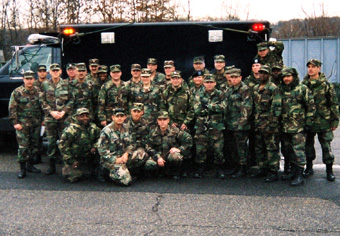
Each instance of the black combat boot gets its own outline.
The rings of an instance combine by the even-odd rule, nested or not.
[[[279,180],[278,173],[277,171],[270,171],[267,176],[264,180],[265,184],[266,183],[274,182]]]
[[[296,176],[297,169],[295,165],[293,165],[290,167],[290,171],[288,172],[287,173],[284,169],[283,176],[282,174],[280,178],[282,181],[289,180],[293,180]]]
[[[304,170],[303,167],[296,166],[294,167],[295,171],[295,175],[291,182],[290,183],[291,186],[299,186],[304,184],[303,173]]]
[[[303,177],[307,178],[313,175],[314,174],[313,169],[313,165],[312,161],[307,161],[306,168],[303,173]]]
[[[201,178],[203,177],[204,169],[204,164],[197,164],[197,168],[194,174],[194,177],[197,178]]]
[[[37,169],[33,164],[32,161],[33,163],[33,159],[29,159],[27,163],[27,171],[33,173],[41,173],[41,170]]]
[[[104,167],[100,166],[98,168],[97,174],[98,174],[97,176],[97,180],[101,183],[102,183],[106,182],[105,177],[105,171]]]
[[[21,179],[26,177],[26,162],[22,162],[18,163],[20,164],[20,173],[18,174],[18,178]]]
[[[246,175],[246,166],[242,165],[240,167],[239,165],[238,171],[236,173],[232,175],[232,178],[235,179],[243,177]]]
[[[329,164],[327,164],[326,167],[327,180],[330,181],[334,181],[335,179],[335,177],[332,169],[333,163]]]
[[[50,166],[46,173],[46,175],[51,175],[56,173],[56,160],[54,158],[50,158],[49,161],[49,166]]]

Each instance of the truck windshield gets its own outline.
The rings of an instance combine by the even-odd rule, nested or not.
[[[9,71],[11,76],[15,76],[18,75],[22,76],[23,72],[29,70],[36,72],[39,65],[46,65],[48,69],[50,65],[52,60],[52,47],[47,47],[44,45],[34,45],[32,46],[28,46],[24,48],[18,52],[18,55],[14,55],[9,66]]]

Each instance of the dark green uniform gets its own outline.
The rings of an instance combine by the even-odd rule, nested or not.
[[[94,103],[93,86],[93,82],[89,80],[90,81],[85,81],[81,83],[76,79],[68,83],[71,88],[72,94],[72,98],[74,99],[73,104],[73,110],[72,115],[74,115],[79,108],[86,108],[89,110],[90,118],[93,119],[94,117]]]
[[[274,47],[274,50],[269,49],[269,51],[265,58],[261,59],[258,54],[255,57],[255,59],[259,59],[261,64],[269,66],[271,69],[273,65],[280,65],[282,69],[284,67],[282,55],[283,49],[284,51],[284,46],[283,42],[279,41],[270,41],[268,42],[267,43],[268,47]]]

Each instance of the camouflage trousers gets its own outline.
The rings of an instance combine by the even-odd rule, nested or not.
[[[46,134],[48,141],[48,143],[47,154],[49,158],[56,158],[55,156],[57,152],[58,148],[57,141],[61,137],[63,129],[67,126],[63,123],[65,122],[59,121],[61,122],[45,122]]]
[[[306,163],[305,147],[306,143],[306,134],[304,133],[282,133],[281,136],[281,150],[282,150],[284,154],[285,162],[291,163],[296,166],[301,167],[303,168]]]
[[[130,155],[126,164],[116,164],[102,163],[102,165],[105,169],[109,170],[109,175],[112,181],[117,184],[123,186],[128,186],[132,183],[132,179],[131,172],[136,171],[144,166],[147,159],[148,159],[148,155],[143,148],[140,147]]]
[[[177,153],[172,153],[167,155],[166,157],[162,157],[165,161],[165,166],[173,166],[177,167],[181,166],[183,160],[183,156],[181,153],[175,152]],[[157,159],[155,156],[151,156],[146,162],[144,168],[147,171],[157,171],[159,168],[157,163]]]
[[[206,161],[209,148],[213,148],[214,158],[214,163],[217,164],[222,164],[226,161],[225,160],[223,153],[224,147],[224,143],[223,130],[215,130],[211,129],[204,132],[196,132],[194,139],[196,146],[196,153],[195,162],[199,164],[203,164]]]
[[[255,136],[255,149],[257,166],[260,168],[268,170],[273,172],[277,172],[279,169],[279,161],[280,159],[278,141],[278,133],[270,133],[266,132],[256,131]]]
[[[318,139],[322,149],[322,159],[324,164],[330,164],[334,162],[334,154],[332,153],[331,146],[331,141],[333,140],[334,136],[332,130],[327,132],[311,133],[307,133],[306,144],[306,158],[307,162],[310,162],[316,159],[316,155],[314,146],[315,140],[316,133],[318,135]]]
[[[39,151],[39,145],[40,129],[40,125],[32,127],[24,127],[20,130],[16,130],[16,136],[18,144],[18,154],[17,161],[20,162],[27,162],[30,157],[33,156],[37,155]]]
[[[230,141],[229,142],[229,150],[231,153],[233,163],[237,165],[241,165],[243,166],[247,165],[248,151],[249,150],[247,140],[248,142],[248,137],[249,131],[244,130],[242,131],[233,131],[227,130],[227,135]]]

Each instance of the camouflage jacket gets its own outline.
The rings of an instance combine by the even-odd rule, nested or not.
[[[100,129],[93,123],[91,123],[87,126],[81,125],[77,120],[73,120],[73,122],[63,130],[62,135],[59,142],[59,148],[62,155],[63,159],[65,165],[72,165],[76,161],[80,161],[88,156],[92,148],[97,148],[98,143],[97,142],[99,138],[100,133]]]
[[[284,45],[283,42],[279,41],[270,42],[272,41],[268,42],[268,46],[273,47],[274,47],[274,50],[269,50],[269,51],[265,58],[261,60],[258,54],[257,56],[256,54],[255,58],[260,60],[261,64],[270,66],[271,67],[276,64],[276,65],[280,65],[282,68],[284,67],[282,53],[284,49]]]
[[[293,82],[288,85],[284,84],[284,82],[281,82],[280,86],[282,97],[282,117],[281,126],[282,132],[287,133],[298,133],[304,131],[305,126],[312,127],[314,116],[315,110],[315,106],[313,97],[310,90],[303,84],[299,83],[299,78],[295,75]]]
[[[227,80],[225,76],[224,75],[224,70],[223,68],[223,73],[217,73],[217,70],[215,69],[210,72],[214,77],[216,82],[216,86],[215,88],[222,91],[226,89],[228,86]]]
[[[263,132],[268,132],[275,133],[279,132],[280,119],[281,115],[282,107],[282,99],[281,95],[280,90],[276,85],[269,80],[265,86],[261,90],[259,85],[254,86],[254,102],[255,106],[254,111],[255,121],[255,130]]]
[[[93,107],[95,108],[95,112],[97,112],[96,109],[98,105],[98,98],[100,90],[103,85],[104,84],[110,80],[109,76],[107,79],[103,81],[98,78],[92,83],[93,102]]]
[[[104,121],[111,122],[113,109],[118,107],[123,108],[127,110],[128,108],[126,91],[123,80],[122,82],[121,80],[119,86],[117,86],[111,81],[113,80],[110,80],[104,84],[101,88],[98,97],[98,117],[100,121]]]
[[[188,81],[188,84],[189,88],[195,87],[195,82],[194,84],[192,76],[190,76],[187,81]],[[210,73],[208,69],[206,68],[204,68],[204,74],[209,74]],[[192,73],[193,75],[195,71],[193,71]]]
[[[24,127],[29,127],[41,125],[42,121],[42,114],[41,105],[39,99],[39,88],[34,86],[32,90],[28,90],[22,85],[14,90],[11,94],[9,105],[9,119],[12,121],[13,125],[18,124],[22,125]]]
[[[133,81],[130,79],[129,81],[125,82],[125,88],[127,91],[127,96],[129,111],[131,111],[134,102],[133,101],[133,95],[137,93],[135,92],[138,91],[143,85],[142,81],[141,80],[137,83]]]
[[[125,120],[126,127],[129,129],[130,135],[131,133],[133,143],[135,143],[136,148],[141,147],[145,148],[146,147],[147,137],[150,131],[148,123],[142,116],[141,120],[137,123],[135,123],[130,116],[130,117]]]
[[[187,125],[191,122],[193,117],[188,117],[187,115],[189,111],[190,107],[190,93],[188,87],[184,87],[182,86],[177,89],[175,89],[171,86],[169,86],[163,93],[162,95],[161,110],[167,111],[169,115],[170,119],[171,122],[180,125],[184,124]]]
[[[72,110],[73,106],[74,99],[72,97],[72,93],[70,89],[69,85],[67,81],[60,78],[60,81],[56,84],[53,83],[52,79],[44,82],[43,87],[39,95],[40,102],[43,109],[45,113],[45,122],[64,122],[68,117]],[[64,117],[60,120],[54,119],[50,113],[52,111],[64,111],[65,113]]]
[[[255,77],[252,71],[251,74],[249,76],[245,78],[243,82],[252,90],[250,91],[253,91],[255,86],[259,84],[260,84],[261,80],[256,78]]]
[[[41,90],[43,89],[43,82],[42,82],[37,79],[37,81],[36,79],[33,85],[37,87]],[[47,81],[46,79],[44,82]]]
[[[252,113],[253,105],[253,96],[251,91],[249,87],[242,82],[236,87],[231,87],[228,89],[228,93],[226,93],[226,110],[225,114],[226,128],[233,131],[240,130],[250,130],[250,117]]]
[[[156,73],[152,80],[151,79],[151,84],[154,86],[158,87],[162,87],[163,85],[163,88],[166,82],[165,75],[165,74],[158,72],[156,72]]]
[[[165,134],[162,134],[160,129],[157,125],[157,127],[151,131],[148,137],[147,146],[147,151],[151,157],[155,160],[159,159],[160,157],[165,158],[167,157],[171,148],[175,147],[181,150],[181,155],[182,153],[185,158],[189,153],[193,143],[192,138],[190,134],[175,127],[168,126],[167,130],[166,130]]]
[[[87,75],[85,80],[87,81],[91,81],[92,83],[96,81],[98,77],[97,73],[94,77],[91,73],[90,71]]]
[[[110,124],[103,128],[100,134],[100,137],[98,141],[98,151],[101,157],[101,162],[105,168],[110,168],[111,164],[115,164],[116,160],[122,156],[127,151],[130,155],[135,149],[135,145],[133,144],[132,137],[128,129],[124,123],[120,130],[116,129],[112,121]]]
[[[193,111],[195,115],[196,120],[195,127],[196,131],[204,132],[209,129],[220,130],[225,130],[224,121],[224,113],[226,106],[225,101],[225,97],[224,93],[219,90],[215,89],[211,94],[206,91],[196,94],[194,100]]]
[[[201,86],[197,88],[196,86],[190,88],[189,91],[192,97],[194,98],[196,95],[197,94],[201,93],[205,91],[205,86],[204,88],[203,83]]]
[[[73,80],[73,81],[69,83],[72,92],[72,96],[74,100],[73,106],[73,110],[72,114],[75,114],[77,109],[82,107],[85,108],[89,109],[90,113],[90,114],[93,118],[93,108],[94,110],[93,102],[94,104],[92,81],[84,81],[83,83],[79,83],[78,80]]]
[[[339,121],[339,112],[338,103],[335,91],[333,86],[327,79],[323,73],[320,74],[318,79],[309,79],[308,75],[304,78],[302,83],[306,85],[311,91],[314,98],[315,107],[316,111],[315,113],[314,120],[312,128],[312,132],[323,132],[330,131],[331,127],[338,127]]]

